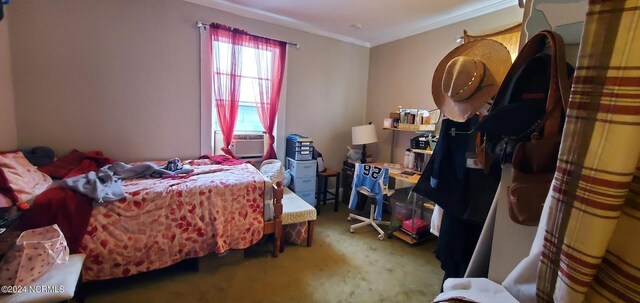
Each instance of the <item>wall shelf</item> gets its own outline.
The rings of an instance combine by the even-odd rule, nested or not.
[[[409,124],[402,124],[405,125],[409,125],[414,128],[391,128],[383,127],[383,130],[389,130],[393,131],[392,134],[390,161],[391,163],[395,163],[394,162],[393,148],[395,144],[395,135],[396,131],[404,132],[408,132],[419,133],[426,132],[435,131],[436,125],[434,124],[417,125]],[[413,151],[422,154],[429,155],[433,152],[429,151],[429,152],[422,150],[417,150],[417,149]]]
[[[406,127],[390,128],[384,128],[382,129],[395,131],[414,132],[420,132],[435,131],[436,125],[434,124],[426,124],[422,125],[410,124],[405,124],[407,125]]]

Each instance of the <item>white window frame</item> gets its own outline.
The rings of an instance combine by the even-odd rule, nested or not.
[[[201,27],[200,30],[200,91],[200,155],[214,154],[215,150],[214,142],[214,138],[216,130],[214,126],[214,117],[216,117],[215,108],[212,98],[212,74],[210,69],[211,63],[211,41],[207,27]],[[288,60],[285,61],[284,75],[279,104],[274,134],[276,141],[274,146],[279,159],[283,159],[284,155],[285,142],[281,139],[285,137],[285,126],[286,108],[287,100],[286,96],[287,86],[287,70]]]

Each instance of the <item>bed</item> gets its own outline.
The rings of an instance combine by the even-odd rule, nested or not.
[[[86,230],[80,233],[79,252],[86,254],[83,272],[83,281],[100,280],[124,277],[168,266],[185,259],[200,257],[212,253],[220,254],[232,249],[244,249],[258,242],[265,235],[274,234],[273,256],[278,256],[282,229],[282,183],[272,184],[271,180],[250,164],[230,166],[218,165],[209,159],[186,161],[196,170],[186,177],[159,179],[139,179],[123,180],[123,186],[126,198],[113,202],[107,202],[95,207],[87,206],[88,224],[74,226],[87,226]],[[57,212],[62,208],[74,208],[80,205],[76,201],[70,202],[69,193],[53,199],[66,201],[36,201],[29,213],[40,207],[48,212]],[[54,215],[57,224],[66,224],[79,217],[70,216],[74,211]],[[63,188],[45,190],[39,197],[50,191],[62,192]],[[74,192],[75,196],[87,197]]]
[[[205,160],[188,161],[196,170],[190,177],[171,179],[136,179],[123,181],[126,199],[104,205],[93,209],[87,230],[80,246],[80,251],[87,255],[83,270],[83,279],[88,280],[98,280],[123,277],[168,266],[184,259],[199,257],[212,253],[223,253],[231,249],[244,249],[256,243],[266,234],[275,234],[273,255],[278,256],[280,239],[282,233],[281,212],[282,189],[273,186],[270,181],[251,165],[225,166],[216,165]]]

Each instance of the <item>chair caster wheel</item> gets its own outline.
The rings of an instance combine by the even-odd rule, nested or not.
[[[382,241],[383,239],[384,241],[384,235],[380,235],[379,234],[378,239]]]
[[[349,229],[350,233],[354,233],[356,231],[352,228]]]

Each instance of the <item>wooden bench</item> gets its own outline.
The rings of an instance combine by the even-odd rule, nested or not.
[[[283,229],[288,229],[287,225],[293,224],[306,223],[307,225],[307,245],[309,248],[312,244],[314,223],[317,217],[316,209],[294,193],[292,191],[285,187],[282,202],[283,207],[282,218]],[[284,252],[285,237],[284,234],[281,238],[280,252]]]

